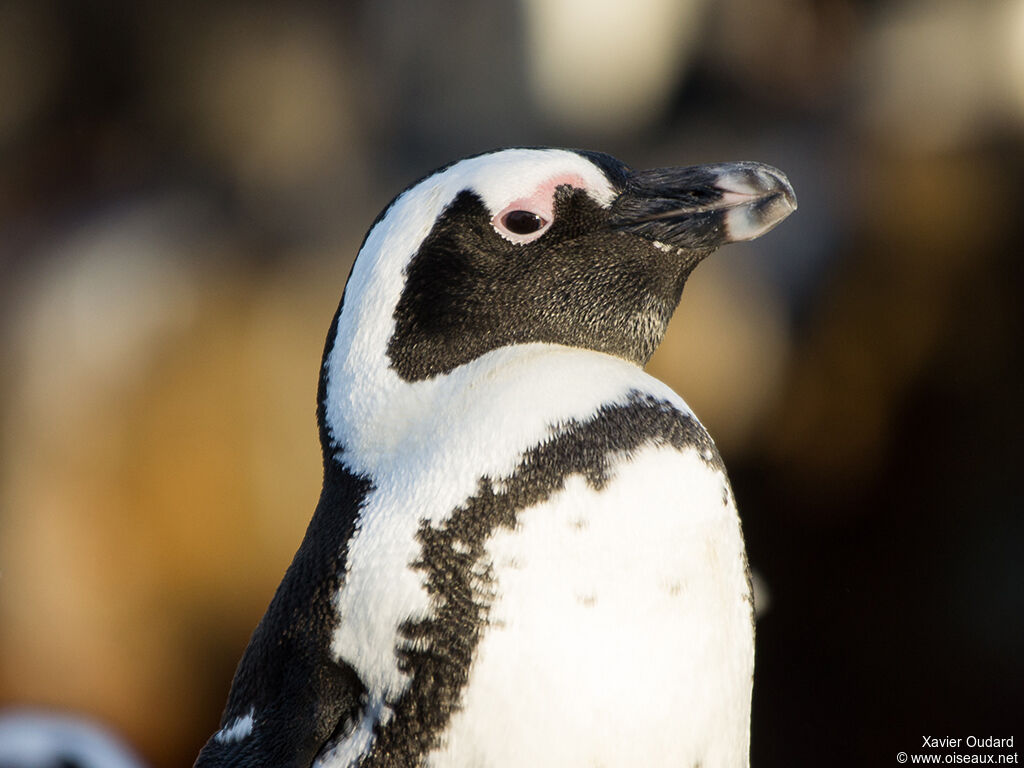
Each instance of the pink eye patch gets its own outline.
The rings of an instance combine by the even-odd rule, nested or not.
[[[559,186],[568,185],[578,188],[586,188],[586,184],[580,175],[574,174],[562,174],[549,179],[540,185],[528,196],[515,199],[494,216],[492,223],[497,232],[509,241],[520,244],[530,242],[540,237],[549,227],[554,217],[553,200],[555,191]]]

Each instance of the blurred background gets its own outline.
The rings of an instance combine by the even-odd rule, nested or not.
[[[651,371],[684,395],[719,443],[733,478],[753,565],[768,593],[758,627],[752,747],[754,766],[890,766],[897,750],[919,751],[922,735],[1024,737],[1024,426],[1021,406],[1024,191],[1024,0],[594,0],[299,2],[1,0],[0,28],[0,707],[33,706],[85,712],[115,728],[155,768],[188,765],[217,724],[235,664],[301,538],[318,496],[321,471],[314,410],[321,346],[360,240],[376,213],[409,182],[450,159],[502,145],[563,145],[603,150],[637,167],[743,159],[765,161],[786,170],[799,196],[800,210],[762,241],[726,248],[697,269]]]

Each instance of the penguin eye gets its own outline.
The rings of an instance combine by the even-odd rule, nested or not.
[[[502,223],[509,232],[519,235],[529,235],[543,228],[547,222],[540,216],[530,211],[524,210],[514,210],[505,214],[502,218]]]
[[[496,232],[503,238],[515,244],[521,245],[535,241],[542,237],[550,228],[554,217],[552,196],[544,189],[529,198],[521,198],[513,201],[493,216],[491,223]]]

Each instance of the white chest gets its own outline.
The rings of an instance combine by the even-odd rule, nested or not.
[[[732,498],[723,475],[707,468],[696,452],[650,447],[613,469],[611,482],[598,492],[576,475],[559,494],[519,514],[517,529],[498,531],[487,546],[496,593],[459,710],[444,735],[443,746],[427,761],[430,766],[702,766],[706,768],[747,765],[753,650],[751,618],[742,542]]]
[[[376,754],[402,754],[381,743],[399,734],[431,733],[426,763],[433,766],[664,765],[742,766],[746,764],[753,648],[743,543],[725,474],[713,468],[714,449],[679,397],[632,365],[602,355],[535,345],[491,354],[419,392],[418,410],[394,404],[401,431],[353,432],[346,441],[355,470],[373,478],[375,488],[366,499],[348,550],[345,584],[335,603],[340,618],[331,650],[357,673],[368,691],[362,719],[346,737],[319,756],[317,768],[377,764]],[[440,537],[443,555],[432,560],[423,535]],[[452,660],[451,648],[466,650],[454,665],[439,669],[430,659]],[[431,657],[418,666],[402,655],[412,651]],[[423,712],[449,712],[425,726]],[[409,625],[432,626],[434,634],[410,632]],[[452,614],[449,608],[469,605],[468,612]],[[419,765],[422,749],[408,760]]]

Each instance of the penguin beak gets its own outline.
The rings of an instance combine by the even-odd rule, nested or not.
[[[712,249],[729,242],[752,240],[769,231],[797,208],[795,193],[786,176],[775,168],[757,162],[735,162],[676,168],[657,169],[635,172],[630,175],[623,191],[611,206],[610,215],[612,229],[634,234],[665,245],[693,250]]]

